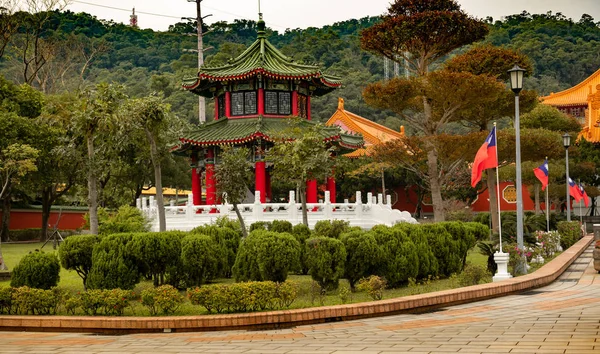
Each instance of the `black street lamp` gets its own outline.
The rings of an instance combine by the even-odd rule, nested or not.
[[[570,188],[569,179],[570,181],[569,172],[569,164],[568,149],[570,145],[571,136],[567,133],[566,132],[562,137],[563,139],[563,146],[565,147],[566,159],[566,195],[567,217],[567,221],[571,222],[570,194]]]

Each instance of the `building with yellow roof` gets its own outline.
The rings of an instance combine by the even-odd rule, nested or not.
[[[344,99],[340,97],[338,100],[338,108],[325,124],[328,126],[338,125],[344,132],[354,134],[359,133],[363,136],[364,142],[364,147],[347,154],[344,156],[351,157],[356,157],[368,155],[371,147],[395,139],[404,138],[404,127],[402,126],[399,132],[391,129],[348,111],[344,107]]]
[[[583,126],[578,138],[583,138],[594,143],[600,143],[600,69],[589,77],[577,85],[569,89],[556,93],[552,93],[549,95],[541,98],[543,103],[557,108],[561,111],[578,119]]]

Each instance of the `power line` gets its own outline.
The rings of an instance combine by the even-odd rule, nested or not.
[[[72,0],[72,2],[77,3],[93,6],[115,10],[122,11],[130,13],[132,9],[128,9],[110,6],[104,5],[83,1],[76,0]],[[236,18],[240,18],[248,20],[253,20],[248,17],[226,11],[221,10],[207,6],[204,6],[204,8],[236,17]],[[147,15],[155,16],[160,17],[171,18],[180,20],[182,16],[173,16],[142,11],[136,10],[137,13]],[[273,27],[276,27],[286,29],[286,27],[281,26],[271,23],[269,24]]]

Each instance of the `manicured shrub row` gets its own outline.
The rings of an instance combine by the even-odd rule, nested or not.
[[[297,296],[298,292],[298,287],[295,283],[288,281],[277,283],[270,281],[262,282],[248,282],[229,284],[230,285],[218,284],[210,285],[188,289],[187,294],[192,304],[203,306],[210,313],[214,311],[218,313],[231,312],[260,311],[270,309],[280,309],[287,308],[293,303]]]
[[[561,247],[565,250],[570,247],[574,244],[580,239],[582,235],[582,231],[580,228],[579,222],[575,221],[567,222],[569,221],[561,221],[557,223],[557,230],[560,235],[560,243]]]

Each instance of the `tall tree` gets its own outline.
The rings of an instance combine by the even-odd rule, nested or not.
[[[250,164],[248,161],[250,154],[250,150],[244,147],[240,148],[234,148],[230,146],[225,146],[222,151],[220,157],[220,162],[216,167],[215,171],[216,175],[216,186],[219,193],[223,195],[227,202],[232,204],[238,218],[244,237],[247,237],[247,230],[238,206],[245,199],[247,188],[247,183],[250,178]]]
[[[266,154],[266,160],[273,163],[274,167],[273,172],[273,178],[293,183],[296,187],[300,195],[302,208],[303,223],[308,227],[308,220],[306,202],[306,182],[311,179],[324,179],[331,174],[334,164],[332,157],[332,148],[328,148],[320,133],[321,125],[316,125],[308,127],[303,127],[297,119],[295,125],[287,131],[283,133],[280,139]]]
[[[90,230],[92,234],[98,235],[98,178],[101,168],[99,161],[103,157],[98,155],[97,147],[101,147],[101,151],[109,149],[111,145],[109,139],[111,135],[109,130],[116,126],[120,106],[125,98],[120,86],[104,84],[99,84],[95,89],[84,91],[82,97],[79,109],[75,112],[73,130],[86,142],[87,150],[87,171],[88,201],[90,224]]]
[[[408,70],[416,77],[401,84],[406,91],[395,97],[384,100],[376,100],[376,95],[369,95],[369,86],[365,95],[368,104],[379,102],[379,108],[393,108],[398,99],[417,98],[420,102],[418,107],[413,100],[410,125],[417,130],[431,136],[440,133],[439,129],[448,118],[444,115],[436,117],[436,108],[432,107],[431,99],[426,92],[416,91],[409,82],[419,80],[426,86],[431,82],[430,67],[437,60],[464,45],[483,39],[488,32],[488,28],[484,22],[468,16],[454,0],[429,0],[425,1],[397,0],[390,4],[387,15],[383,15],[383,21],[362,32],[361,43],[364,49],[396,61],[400,58],[406,61]],[[438,154],[434,143],[428,143],[426,147],[429,185],[432,195],[432,202],[434,206],[434,220],[444,221],[443,201],[439,177]],[[392,109],[397,113],[401,113],[405,110]]]

